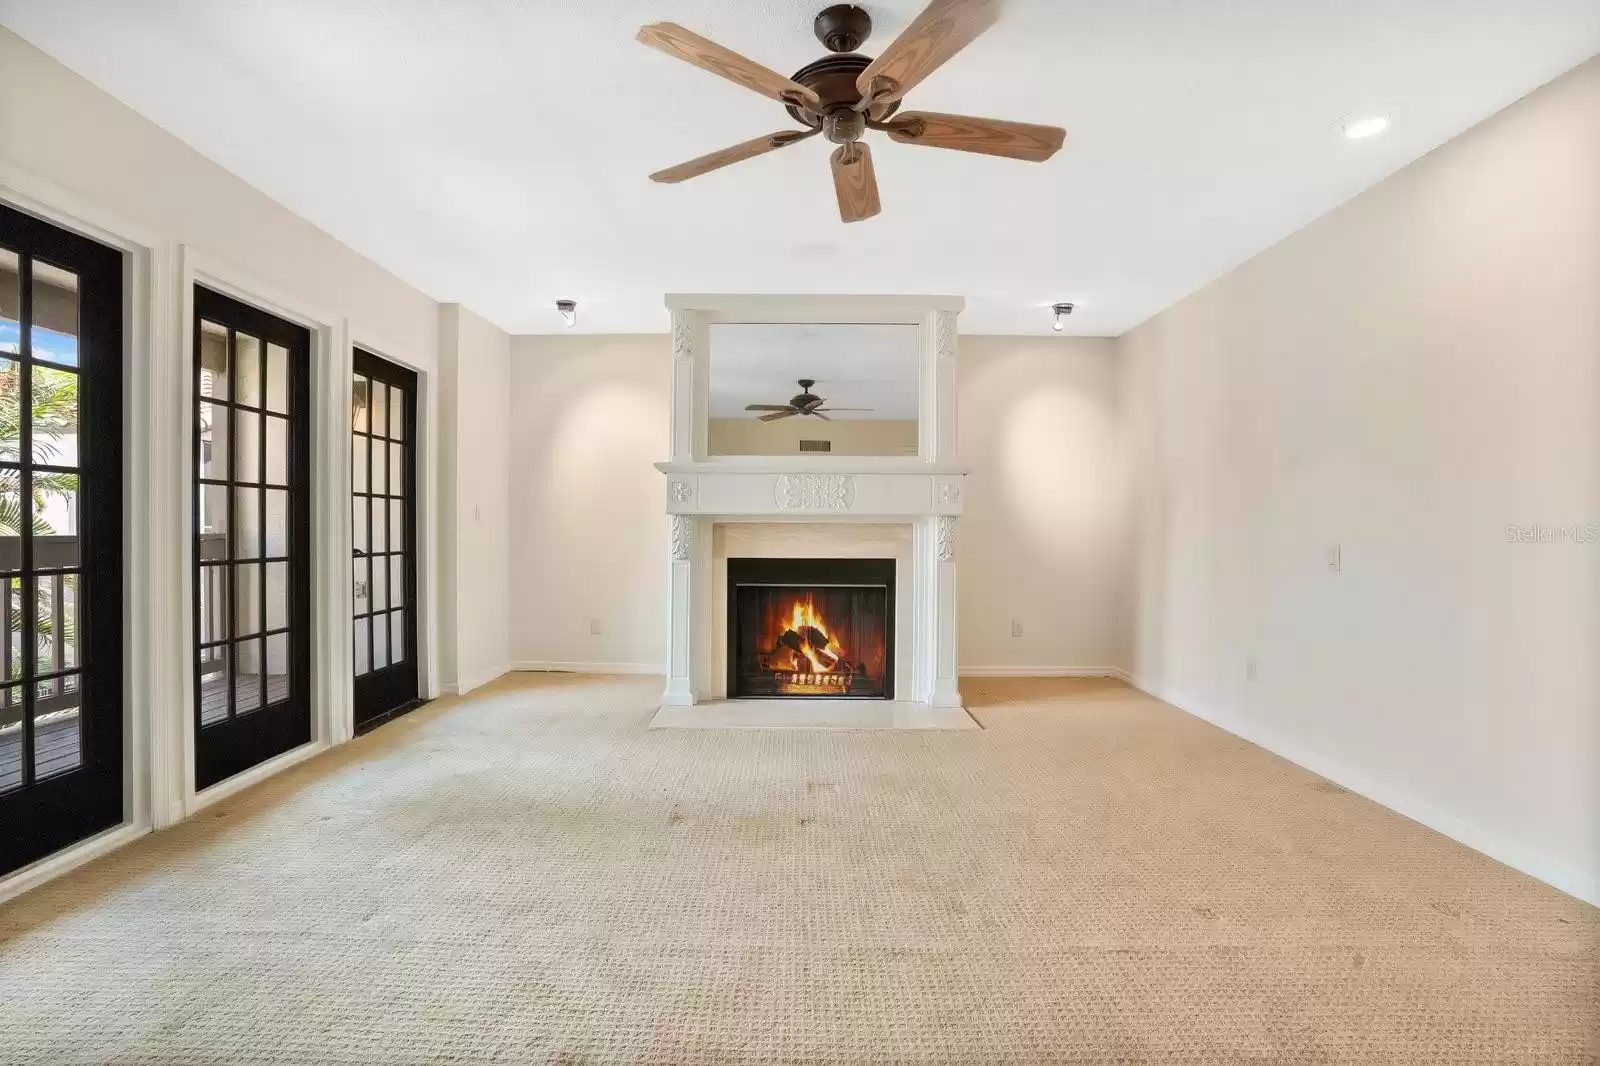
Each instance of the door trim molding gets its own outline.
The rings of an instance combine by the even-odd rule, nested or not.
[[[156,759],[157,739],[178,689],[171,658],[180,651],[169,625],[173,600],[183,592],[164,560],[168,554],[163,526],[172,513],[173,494],[181,489],[173,473],[162,430],[173,388],[172,323],[168,312],[174,266],[174,244],[150,230],[14,164],[0,163],[0,202],[120,251],[124,259],[122,405],[124,446],[122,520],[123,578],[123,823],[0,878],[1,901],[117,847],[163,822],[166,768]],[[144,492],[125,491],[143,485]]]

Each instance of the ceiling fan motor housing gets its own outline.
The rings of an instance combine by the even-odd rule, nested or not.
[[[791,79],[811,90],[820,98],[822,114],[852,109],[862,98],[856,83],[857,76],[873,62],[872,57],[854,53],[827,55],[803,67],[792,75]],[[786,108],[795,119],[808,126],[815,127],[820,124],[816,117],[808,115],[795,104],[785,104]],[[899,100],[889,105],[872,107],[872,117],[881,122],[899,108]]]

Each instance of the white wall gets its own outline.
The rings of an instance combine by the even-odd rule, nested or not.
[[[509,642],[511,545],[509,502],[511,475],[511,437],[510,336],[461,305],[446,304],[440,314],[441,404],[445,424],[440,458],[442,586],[440,619],[441,673],[446,691],[466,692],[506,672],[511,662]]]
[[[516,414],[511,431],[512,477],[512,659],[526,665],[556,664],[571,668],[600,663],[606,668],[656,671],[665,661],[666,575],[665,479],[651,464],[668,458],[671,351],[666,336],[520,336],[512,340],[511,402]],[[590,634],[591,618],[599,621],[601,634]]]
[[[1134,666],[1143,686],[1566,890],[1600,901],[1600,542],[1508,543],[1507,526],[1600,524],[1600,60],[1593,60],[1419,161],[1122,338],[1128,422],[1138,461],[1142,531]],[[1327,568],[1330,544],[1342,547],[1342,572]]]
[[[399,342],[427,370],[436,362],[437,303],[260,192],[8,31],[0,27],[0,186],[15,171],[49,183],[64,192],[61,201],[84,201],[165,239],[195,248],[299,302],[348,316],[357,327]]]
[[[1102,340],[962,337],[958,404],[961,457],[975,467],[960,533],[962,667],[1004,671],[1093,670],[1116,666],[1127,595],[1122,568],[1105,566],[1105,556],[1120,550],[1125,509],[1117,456],[1116,381],[1111,342]],[[525,665],[573,664],[643,670],[659,669],[665,654],[665,478],[650,464],[667,458],[671,351],[666,336],[556,337],[513,337],[512,513],[512,659]],[[1023,638],[1010,637],[1013,618],[1023,622]],[[602,634],[590,634],[590,619],[599,619]]]
[[[1108,338],[961,337],[957,394],[957,452],[972,469],[958,531],[960,653],[962,672],[1040,673],[1067,670],[1095,671],[1124,665],[1126,569],[1117,563],[1125,551],[1126,481],[1120,453],[1114,347]],[[1022,636],[1012,637],[1012,622],[1020,623]]]

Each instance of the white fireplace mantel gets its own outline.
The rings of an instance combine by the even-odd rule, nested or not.
[[[956,708],[962,704],[957,682],[956,571],[959,519],[964,507],[966,469],[955,463],[955,403],[956,317],[965,302],[960,297],[668,295],[666,303],[673,315],[672,459],[655,465],[666,477],[666,510],[670,518],[668,565],[670,575],[668,676],[662,704],[687,707],[722,692],[713,668],[721,659],[711,646],[715,625],[712,529],[727,523],[903,523],[911,528],[910,573],[897,574],[897,602],[912,615],[909,645],[896,653],[910,656],[912,691],[896,697],[940,708]],[[777,456],[709,456],[709,326],[716,322],[915,323],[920,330],[919,449],[915,457]]]

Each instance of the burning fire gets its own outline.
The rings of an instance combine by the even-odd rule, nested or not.
[[[767,588],[758,593],[760,613],[749,612],[750,628],[740,627],[749,636],[740,638],[741,672],[751,677],[752,691],[764,695],[849,695],[867,693],[876,686],[867,664],[854,658],[858,648],[856,605],[859,594],[800,588]],[[873,643],[872,626],[859,640],[882,667],[882,645]]]
[[[844,649],[831,646],[835,643],[815,606],[813,598],[808,595],[803,600],[797,599],[792,606],[786,632],[780,638],[780,643],[789,646],[810,664],[812,674],[828,674],[840,663]]]

